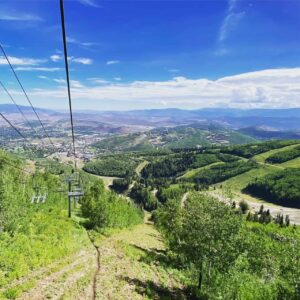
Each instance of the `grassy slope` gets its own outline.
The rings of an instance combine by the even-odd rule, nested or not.
[[[224,162],[217,162],[210,164],[202,167],[189,170],[183,175],[177,178],[190,178],[192,177],[201,170],[209,169],[211,167],[215,165],[224,164]]]
[[[155,228],[151,224],[147,223],[139,225],[130,230],[123,231],[107,239],[100,244],[101,258],[101,270],[97,280],[97,299],[184,299],[183,287],[180,282],[182,275],[178,270],[170,266],[164,251],[165,247],[162,238]]]
[[[185,299],[182,283],[183,274],[172,266],[165,253],[165,247],[162,239],[160,235],[153,225],[146,221],[145,224],[138,225],[129,229],[123,230],[113,233],[109,236],[105,236],[94,234],[95,242],[99,248],[100,254],[100,268],[97,272],[97,255],[91,244],[85,247],[77,255],[68,257],[64,260],[52,265],[38,273],[34,273],[31,278],[34,282],[30,286],[29,290],[22,295],[20,299],[97,299],[129,299],[133,300],[137,299]]]
[[[262,200],[254,197],[250,195],[242,193],[242,191],[247,185],[253,179],[262,177],[276,171],[289,167],[296,167],[294,168],[300,167],[300,158],[294,159],[281,164],[266,164],[265,161],[269,156],[282,151],[298,146],[299,144],[291,145],[283,148],[271,150],[261,154],[254,156],[254,158],[260,165],[259,169],[252,170],[229,179],[220,184],[216,184],[217,191],[220,192],[219,188],[222,184],[222,189],[231,190],[234,195],[238,196],[242,196],[242,198],[248,200],[252,202],[261,202]]]
[[[289,161],[283,163],[279,165],[282,167],[287,168],[300,168],[300,157],[293,159]]]
[[[282,148],[276,149],[271,150],[261,154],[259,154],[253,157],[257,162],[264,163],[267,158],[272,155],[276,153],[277,153],[288,150],[289,149],[299,146],[299,144],[296,144],[288,146]]]
[[[27,234],[23,233],[18,233],[12,238],[3,234],[0,241],[1,262],[0,279],[0,299],[10,298],[14,298],[27,289],[35,285],[35,281],[40,277],[40,272],[36,271],[40,269],[51,270],[53,262],[63,268],[68,262],[69,257],[76,256],[81,250],[89,245],[85,230],[75,222],[67,218],[67,211],[60,211],[55,209],[50,212],[38,212],[32,220],[30,230]]]
[[[245,188],[249,181],[253,180],[257,177],[258,178],[287,167],[296,167],[300,165],[300,157],[293,160],[286,162],[282,164],[265,164],[265,160],[271,155],[298,146],[298,144],[272,150],[252,157],[260,164],[260,168],[252,170],[226,180],[221,184],[225,187],[234,191],[240,192],[243,188]],[[218,186],[219,184],[215,185]]]
[[[167,148],[179,148],[194,147],[198,145],[205,146],[209,146],[213,143],[207,137],[211,135],[216,135],[221,139],[225,139],[231,144],[242,144],[256,142],[256,139],[237,132],[220,129],[205,130],[191,127],[176,127],[169,130],[167,135],[159,132],[159,128],[153,131],[142,133],[137,133],[119,136],[108,137],[94,144],[95,148],[103,150],[118,151],[135,151],[152,150],[156,148],[155,141],[159,140],[163,143],[158,147]],[[153,140],[153,134],[157,135],[157,138]]]

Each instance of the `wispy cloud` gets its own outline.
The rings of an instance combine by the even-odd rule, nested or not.
[[[96,77],[91,77],[93,78],[89,78],[86,80],[93,82],[93,83],[102,84],[107,84],[110,82],[106,80],[105,79]]]
[[[72,37],[67,37],[67,42],[71,44],[74,44],[80,46],[84,48],[88,48],[99,45],[99,43],[93,42],[84,42],[79,40]]]
[[[8,12],[0,11],[0,20],[3,21],[35,21],[35,22],[39,21],[43,21],[44,20],[40,17],[36,15],[24,13]]]
[[[135,81],[131,83],[112,83],[104,84],[92,87],[83,86],[80,82],[73,82],[74,89],[72,95],[75,100],[84,103],[90,99],[89,105],[93,105],[97,109],[103,101],[129,102],[138,106],[143,103],[144,107],[160,107],[163,105],[170,107],[192,108],[211,107],[234,107],[241,108],[300,107],[299,103],[300,91],[299,87],[300,75],[300,68],[290,68],[288,69],[271,69],[235,75],[221,78],[217,80],[209,80],[204,78],[194,79],[190,79],[183,77],[175,77],[171,80],[167,81]],[[32,96],[39,100],[62,99],[65,95],[65,91],[61,89],[45,89],[37,91],[31,91]]]
[[[93,0],[78,0],[79,2],[85,5],[95,7],[100,7],[99,3],[97,2],[99,1]]]
[[[89,65],[93,64],[93,60],[89,58],[81,57],[79,57],[69,56],[68,59],[71,62],[73,62],[85,65]],[[58,54],[54,54],[50,56],[50,58],[53,62],[57,62],[63,59],[63,56]]]
[[[53,72],[62,70],[62,68],[46,67],[19,67],[15,68],[15,70],[20,71],[38,71],[49,72]]]
[[[46,80],[49,80],[49,77],[41,75],[40,75],[36,77],[38,77],[38,78]]]
[[[120,63],[120,61],[118,60],[110,60],[106,62],[106,65],[111,65]]]
[[[50,56],[50,59],[54,62],[56,62],[61,60],[64,58],[62,56],[57,54],[54,54]]]
[[[60,84],[65,84],[66,82],[66,80],[64,79],[58,78],[54,78],[53,81]]]
[[[79,89],[84,88],[84,85],[79,81],[75,80],[71,80],[70,83],[71,87],[77,89],[75,88]]]
[[[17,58],[19,57],[8,56],[9,59],[12,65],[22,66],[26,66],[32,65],[30,66],[38,65],[41,63],[48,61],[44,59],[25,58]],[[6,65],[7,63],[7,62],[4,56],[0,56],[0,65]]]
[[[71,87],[77,89],[84,88],[84,86],[80,81],[76,80],[70,80],[70,83]],[[55,78],[52,80],[60,85],[66,85],[66,80],[62,78]]]
[[[121,81],[123,79],[120,77],[114,77],[114,80],[117,81]]]
[[[79,57],[76,58],[72,57],[71,56],[70,61],[85,65],[89,65],[93,64],[93,60],[89,58]]]
[[[224,19],[221,25],[219,32],[218,40],[219,42],[223,42],[227,39],[229,34],[238,23],[240,19],[244,16],[245,12],[243,11],[237,11],[237,6],[238,0],[228,0],[228,7],[225,18]]]

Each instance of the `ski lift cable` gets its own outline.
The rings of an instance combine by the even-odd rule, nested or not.
[[[41,141],[43,145],[44,146],[45,146],[44,142],[38,134],[37,131],[29,121],[25,114],[24,113],[21,108],[16,102],[11,94],[7,89],[1,80],[0,81],[0,85],[1,85],[3,89],[6,93],[13,103],[17,108],[20,113],[25,121],[26,121],[27,125],[33,130]]]
[[[2,113],[0,111],[0,117],[2,117],[2,118],[12,129],[18,133],[18,134],[24,141],[33,146],[20,130]],[[29,148],[33,155],[35,155],[31,148],[29,146]]]
[[[0,163],[4,163],[22,172],[26,173],[30,175],[33,175],[34,173],[27,170],[21,168],[5,160],[0,160]]]
[[[20,130],[11,123],[6,117],[5,115],[4,117],[4,114],[0,112],[0,116],[5,120],[5,122],[9,124],[11,128],[12,127],[25,141],[29,142],[28,141],[28,139],[22,134]]]
[[[74,127],[73,118],[72,103],[70,87],[70,79],[69,74],[68,57],[67,48],[66,33],[65,24],[64,9],[64,5],[63,0],[60,0],[60,9],[61,17],[62,35],[63,41],[64,55],[65,67],[67,83],[67,87],[69,104],[70,120],[71,124],[72,138],[73,151],[74,161],[74,165],[76,171],[77,169],[76,155],[75,138]]]
[[[45,134],[53,148],[55,149],[55,147],[42,122],[37,112],[24,88],[24,86],[23,86],[10,61],[2,45],[0,43],[0,48],[5,58],[13,73],[16,79],[24,94],[33,111],[39,122]]]

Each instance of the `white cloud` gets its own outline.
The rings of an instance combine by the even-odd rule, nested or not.
[[[54,62],[56,62],[62,60],[63,57],[62,56],[57,54],[54,54],[50,56],[50,59]]]
[[[48,80],[49,78],[49,77],[41,75],[39,75],[38,78]]]
[[[85,42],[79,41],[79,40],[72,37],[67,37],[67,42],[73,44],[86,48],[90,48],[89,47],[100,45],[98,43],[92,42]]]
[[[84,88],[84,86],[80,81],[74,80],[70,80],[70,86],[73,88],[77,89]],[[55,78],[52,80],[60,85],[66,85],[66,80],[62,78]]]
[[[227,9],[226,15],[221,25],[219,33],[218,40],[220,42],[224,42],[227,38],[230,32],[238,23],[240,19],[244,16],[245,12],[243,11],[240,12],[236,11],[236,5],[238,1],[239,0],[228,0],[228,11]]]
[[[153,107],[159,107],[163,104],[168,107],[190,108],[215,107],[259,108],[278,107],[299,107],[300,91],[299,87],[300,77],[300,68],[291,68],[287,69],[271,69],[235,75],[221,78],[217,80],[210,80],[202,78],[198,79],[190,79],[183,77],[176,77],[168,81],[135,81],[131,83],[124,84],[118,83],[111,83],[93,87],[84,86],[78,82],[73,82],[73,86],[76,87],[72,92],[73,99],[79,101],[89,101],[90,106],[92,102],[95,108],[101,107],[101,101],[124,101],[130,103],[143,104]],[[31,91],[32,96],[38,99],[59,99],[65,97],[65,92],[60,89],[50,90]]]
[[[18,67],[14,69],[17,71],[40,71],[49,72],[53,72],[61,70],[61,68],[44,67]]]
[[[12,65],[23,66],[30,65],[32,66],[37,65],[46,61],[47,60],[42,59],[24,58],[20,58],[16,57],[8,56],[8,58]],[[0,65],[6,65],[7,63],[7,62],[4,56],[0,56]]]
[[[85,5],[95,7],[99,7],[99,3],[98,5],[97,1],[93,0],[78,0],[79,2]]]
[[[70,84],[72,88],[76,88],[79,89],[84,88],[83,84],[79,81],[75,80],[70,80]]]
[[[5,21],[42,21],[44,20],[40,17],[36,15],[29,14],[23,13],[19,13],[11,12],[13,13],[5,12],[1,11],[0,14],[0,20]]]
[[[93,78],[88,78],[87,80],[92,82],[95,83],[102,84],[106,84],[110,82],[106,80],[101,78],[95,77],[91,77]]]
[[[107,65],[111,65],[120,63],[120,61],[118,60],[110,60],[106,62]]]
[[[66,82],[66,80],[64,79],[59,78],[59,79],[56,78],[52,80],[55,82],[61,84],[65,84]]]
[[[75,58],[73,57],[68,58],[73,62],[80,63],[80,64],[89,65],[93,64],[93,60],[89,58],[79,57]]]
[[[122,79],[121,77],[114,77],[114,80],[119,81],[123,80]]]

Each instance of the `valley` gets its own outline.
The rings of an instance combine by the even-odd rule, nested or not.
[[[38,0],[0,1],[0,300],[300,300],[300,55],[300,0],[252,1],[233,0],[169,1]]]
[[[3,176],[0,180],[0,202],[5,213],[0,214],[1,237],[0,242],[0,299],[202,299],[207,296],[210,300],[221,294],[231,299],[236,294],[242,299],[260,299],[264,294],[268,300],[283,294],[283,299],[292,299],[298,293],[297,283],[300,278],[298,260],[299,255],[300,193],[299,175],[300,158],[299,139],[259,140],[222,125],[193,123],[170,127],[153,127],[134,132],[104,132],[97,128],[89,134],[87,127],[76,133],[77,165],[79,169],[74,174],[72,149],[69,136],[52,138],[59,151],[46,147],[20,146],[20,141],[12,136],[0,153],[0,168]],[[68,181],[72,192],[83,189],[85,195],[68,205]],[[41,198],[41,191],[47,191],[44,202],[31,202],[37,192]],[[248,285],[238,285],[235,278],[247,278]],[[266,269],[271,270],[267,278],[264,273]],[[73,215],[67,217],[69,206]],[[286,270],[287,260],[292,269]],[[255,286],[256,293],[252,298],[252,294]]]

